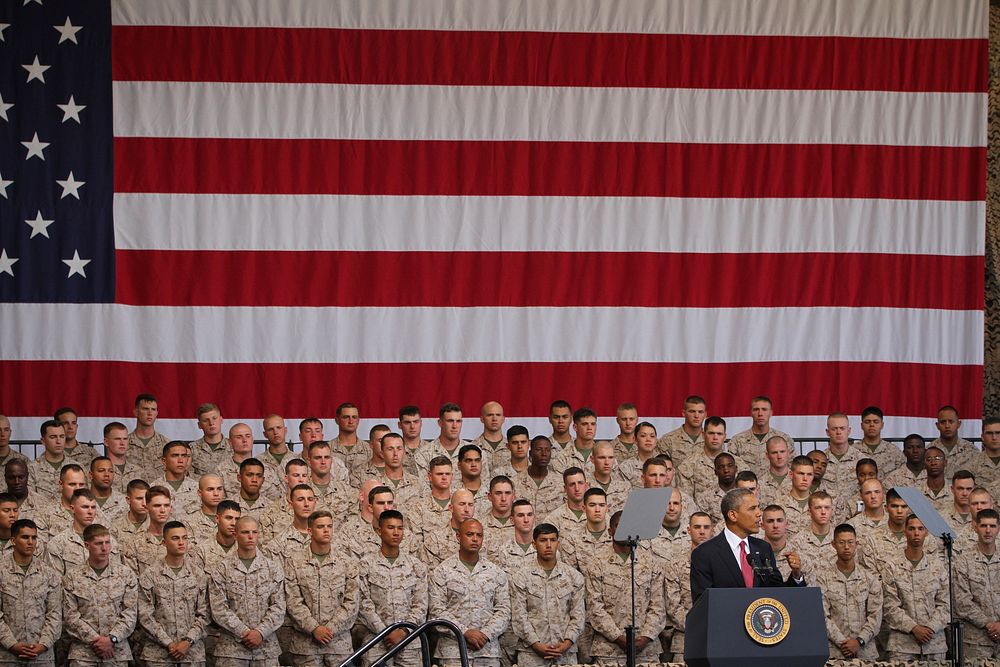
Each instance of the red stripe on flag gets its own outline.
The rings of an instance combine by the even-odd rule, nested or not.
[[[971,200],[985,200],[986,148],[976,147],[924,147],[863,145],[705,144],[587,142],[408,141],[116,138],[115,143],[115,192],[291,194],[733,197],[818,197]]]
[[[484,307],[575,306],[714,308],[718,307],[880,307],[982,310],[984,265],[982,256],[871,255],[826,253],[692,254],[671,253],[457,252],[130,251],[117,251],[117,302],[135,305],[178,306],[217,306],[360,307],[369,306]],[[686,289],[692,283],[711,285],[710,289]],[[301,279],[307,265],[309,280]]]
[[[119,80],[465,85],[655,87],[734,89],[827,89],[909,91],[986,92],[988,83],[987,39],[902,39],[845,37],[450,31],[158,26],[115,26],[113,30],[113,78]]]
[[[212,364],[40,361],[7,361],[0,389],[0,402],[7,414],[26,416],[51,414],[53,404],[70,404],[82,415],[130,415],[132,395],[150,391],[158,397],[161,418],[189,418],[201,402],[220,402],[226,416],[258,418],[273,411],[295,417],[311,414],[331,414],[342,400],[356,402],[367,417],[390,417],[406,404],[417,404],[430,415],[445,401],[458,401],[471,416],[487,400],[499,400],[509,415],[546,415],[551,401],[561,397],[574,405],[589,405],[601,415],[613,415],[621,401],[637,402],[645,415],[675,415],[685,396],[695,392],[706,397],[713,414],[745,414],[747,397],[768,394],[784,415],[821,415],[838,410],[857,415],[866,405],[877,404],[889,415],[927,417],[943,404],[955,404],[961,414],[978,414],[981,409],[983,369],[979,366],[855,362],[687,363],[580,363]]]

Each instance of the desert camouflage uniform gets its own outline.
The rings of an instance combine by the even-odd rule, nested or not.
[[[829,449],[825,450],[828,457],[828,465],[823,479],[826,489],[833,495],[839,496],[844,495],[850,495],[857,491],[856,463],[864,457],[856,448],[849,446],[843,456],[838,456]]]
[[[249,569],[245,566],[234,548],[229,557],[215,565],[209,572],[208,597],[213,621],[221,630],[213,653],[216,658],[232,658],[276,662],[280,652],[275,633],[282,623],[285,613],[284,574],[280,564],[258,552]],[[250,629],[257,629],[263,637],[263,643],[256,649],[246,648],[241,641],[241,636]]]
[[[296,658],[295,664],[301,664],[303,658],[309,656],[322,657],[320,664],[337,666],[352,653],[351,631],[359,612],[359,584],[357,563],[352,559],[339,558],[332,550],[321,563],[307,546],[285,558],[285,593],[288,615],[292,620],[295,632],[289,638],[288,652]],[[312,637],[312,632],[321,625],[329,628],[334,636],[327,645],[316,644]]]
[[[1000,500],[1000,460],[995,462],[984,452],[978,452],[970,463],[971,467],[970,470],[975,476],[977,485],[981,486],[987,489],[995,501]]]
[[[633,489],[632,485],[619,477],[612,470],[610,482],[605,485],[595,478],[591,472],[588,476],[588,481],[592,488],[599,488],[605,491],[609,515],[616,511],[623,509],[629,495]]]
[[[369,554],[359,571],[360,602],[359,617],[367,629],[366,641],[393,623],[405,621],[418,625],[426,620],[428,607],[428,592],[427,569],[423,562],[402,551],[391,563],[380,550]],[[414,643],[391,661],[397,667],[416,667],[421,664],[419,647]]]
[[[785,511],[787,530],[787,536],[790,541],[794,536],[800,532],[809,530],[811,525],[811,520],[808,509],[808,499],[800,501],[789,494],[787,494],[776,503],[783,507]]]
[[[147,530],[137,534],[123,545],[123,562],[130,567],[137,576],[149,568],[161,562],[165,554],[165,548],[162,543],[162,535],[153,535]]]
[[[970,469],[980,451],[974,444],[969,441],[959,437],[955,445],[951,449],[942,444],[940,438],[935,439],[927,447],[937,447],[943,450],[947,458],[947,463],[945,473],[946,480],[950,481],[955,472],[964,469]]]
[[[927,498],[934,506],[939,513],[945,514],[954,508],[954,498],[950,488],[950,484],[946,482],[940,491],[934,491],[929,487],[926,479],[919,481],[917,487]]]
[[[698,508],[709,515],[713,524],[720,523],[723,519],[721,511],[721,503],[728,490],[721,489],[717,482],[714,486],[703,489],[699,492],[695,499],[695,503]]]
[[[191,459],[189,476],[197,479],[206,474],[217,474],[226,459],[231,459],[232,455],[231,443],[226,436],[214,447],[208,444],[203,437],[189,443],[191,451]],[[157,458],[161,457],[158,452]]]
[[[499,471],[507,470],[510,466],[510,452],[506,437],[503,437],[499,443],[490,443],[482,434],[471,442],[481,449],[484,462],[488,460],[488,463],[484,463],[485,468],[490,471],[490,477],[486,477],[484,471],[484,479],[488,481],[498,474],[506,474]]]
[[[44,525],[50,536],[54,536],[73,525],[73,516],[72,511],[62,506],[61,501],[54,501],[47,509],[36,514],[33,518],[42,525]],[[102,525],[107,526],[111,523],[111,519],[98,510],[95,516],[94,522]]]
[[[552,434],[547,437],[551,445],[551,449],[553,458],[557,455],[564,449],[573,445],[574,439],[572,438],[568,439],[565,443],[561,443],[556,440]]]
[[[863,566],[876,573],[884,580],[892,577],[894,564],[906,546],[906,540],[903,532],[897,533],[892,532],[887,522],[878,528],[867,530],[858,534],[858,549],[857,554],[858,562]],[[930,554],[938,552],[937,540],[929,536],[924,545],[924,552]]]
[[[904,465],[906,460],[900,447],[894,443],[882,439],[873,450],[862,440],[858,440],[852,443],[852,447],[858,451],[862,458],[870,458],[876,461],[878,468],[878,475],[881,480],[888,475]]]
[[[963,643],[965,659],[986,658],[1000,658],[1000,643],[990,639],[984,628],[987,624],[1000,620],[1000,555],[994,554],[992,558],[988,558],[975,547],[967,550],[955,560],[955,615],[962,620],[963,628]]]
[[[53,647],[62,630],[62,597],[61,578],[39,557],[35,556],[25,570],[13,560],[12,549],[0,554],[0,645],[4,650],[0,652],[0,664],[54,665]],[[19,642],[43,644],[47,650],[37,658],[29,663],[20,661],[6,650]]]
[[[787,545],[790,550],[798,553],[801,559],[803,575],[809,583],[816,582],[816,576],[818,572],[833,566],[836,560],[836,552],[833,546],[833,528],[829,529],[827,534],[822,536],[816,535],[811,528],[807,528],[788,540]]]
[[[108,528],[114,538],[121,542],[128,541],[131,537],[147,530],[149,522],[147,517],[139,524],[133,524],[129,518],[127,511],[126,513],[112,520]]]
[[[92,444],[78,441],[76,445],[72,448],[67,445],[64,449],[64,455],[82,467],[85,472],[89,472],[90,463],[98,456],[98,453]]]
[[[610,442],[614,448],[614,452],[617,462],[620,463],[638,456],[638,450],[634,438],[631,443],[627,443],[622,440],[620,434],[613,438]]]
[[[419,469],[416,458],[421,457],[421,452],[429,446],[429,441],[420,439],[418,447],[412,448],[404,441],[404,451],[403,466],[406,471],[411,474],[420,477],[425,476],[428,471]]]
[[[489,541],[496,542],[500,542],[513,537],[514,533],[514,525],[509,516],[502,520],[494,516],[491,507],[481,514],[478,514],[476,518],[480,521],[483,526],[484,532],[484,544]]]
[[[586,523],[586,516],[582,509],[578,513],[565,504],[547,515],[540,521],[536,522],[536,525],[543,523],[549,523],[555,526],[559,530],[560,538],[568,537],[570,533],[576,532],[585,529]]]
[[[693,604],[690,585],[690,541],[686,544],[679,544],[675,557],[664,566],[663,585],[663,590],[666,618],[666,627],[672,629],[668,652],[673,654],[673,662],[683,662],[686,617]]]
[[[345,480],[332,479],[326,487],[322,487],[313,482],[309,483],[317,498],[316,510],[325,509],[329,511],[335,516],[347,516],[357,512],[356,491],[352,489]]]
[[[674,530],[661,525],[660,533],[648,543],[653,556],[664,563],[672,561],[679,548],[689,548],[691,542],[687,527],[688,523],[684,521],[678,525]],[[641,541],[640,548],[647,543]],[[587,562],[582,560],[581,567]]]
[[[278,481],[282,497],[287,497],[289,490],[285,482],[284,477],[286,473],[286,465],[293,460],[304,460],[301,452],[292,452],[290,443],[285,443],[289,451],[283,455],[280,461],[266,448],[261,454],[256,457],[265,465],[265,474],[269,469],[272,474]]]
[[[583,529],[571,532],[564,536],[560,533],[559,551],[560,561],[578,570],[582,570],[582,565],[590,560],[594,555],[605,550],[611,542],[611,536],[606,528],[597,538],[584,525]]]
[[[207,575],[187,558],[177,572],[162,560],[143,571],[138,581],[138,620],[146,636],[141,655],[143,660],[158,664],[177,665],[181,664],[204,665],[206,661],[204,639],[210,620],[207,596]],[[185,661],[175,661],[166,650],[169,645],[184,639],[191,640]]]
[[[180,520],[184,523],[188,530],[190,539],[197,543],[201,543],[212,539],[216,533],[218,528],[215,518],[215,514],[207,515],[203,512],[200,504],[198,507],[181,515]]]
[[[499,636],[508,628],[510,621],[510,598],[507,574],[499,567],[482,556],[471,570],[459,559],[458,555],[452,555],[432,571],[429,577],[429,617],[447,619],[457,625],[463,633],[470,629],[477,629],[487,636],[488,642],[479,650],[469,652],[469,663],[475,667],[498,664],[500,656]],[[460,661],[457,643],[449,631],[438,638],[435,657],[443,667],[452,667]]]
[[[239,504],[241,511],[241,517],[251,517],[256,519],[264,513],[268,508],[270,500],[260,493],[256,499],[250,499],[244,498],[241,494],[237,494],[233,499]]]
[[[289,526],[286,530],[276,536],[265,545],[260,548],[265,555],[280,562],[288,555],[296,553],[306,548],[310,542],[310,536],[308,532],[301,532],[293,526]]]
[[[816,571],[814,582],[822,589],[830,655],[830,659],[840,660],[844,657],[838,645],[845,640],[859,638],[865,642],[857,657],[861,659],[873,661],[878,659],[875,639],[881,627],[883,610],[883,592],[881,582],[876,574],[859,565],[849,574],[842,573],[834,564],[825,564]]]
[[[919,483],[926,480],[926,470],[922,468],[915,476],[905,464],[883,477],[883,486],[886,491],[896,486],[919,488]]]
[[[513,534],[502,539],[498,538],[490,542],[484,544],[483,550],[490,561],[496,564],[509,573],[518,569],[535,560],[536,552],[533,543],[529,541],[526,545],[518,545]]]
[[[206,573],[210,573],[218,564],[233,556],[236,552],[236,545],[235,541],[230,547],[226,548],[219,544],[215,534],[210,539],[203,543],[199,543],[192,554],[194,561],[200,563],[202,568]]]
[[[161,486],[167,489],[170,493],[172,513],[179,516],[194,507],[199,507],[201,503],[200,497],[198,493],[199,489],[199,484],[198,479],[189,473],[185,477],[179,486],[175,489],[174,484],[166,480],[165,476],[162,476],[150,483],[150,487],[157,486]]]
[[[420,558],[427,565],[428,570],[432,570],[457,552],[459,545],[457,531],[449,523],[444,526],[423,534],[422,538],[423,548],[420,553]]]
[[[77,463],[65,455],[58,467],[54,467],[41,455],[36,458],[28,463],[29,481],[29,489],[31,494],[35,494],[48,502],[57,501],[60,497],[59,478],[62,467]]]
[[[620,462],[614,472],[617,476],[631,486],[632,489],[643,487],[642,476],[642,462],[636,457],[632,457]]]
[[[564,488],[561,474],[557,473],[550,467],[547,475],[540,483],[533,479],[526,470],[518,474],[514,481],[517,497],[527,499],[531,502],[536,517],[545,516],[559,508],[564,502]]]
[[[549,467],[551,471],[557,472],[561,476],[564,471],[571,467],[578,467],[586,472],[592,471],[593,466],[591,461],[592,449],[585,454],[581,453],[576,445],[577,439],[572,439],[570,443],[557,454],[553,454]]]
[[[458,445],[451,451],[447,450],[441,443],[440,438],[436,438],[420,449],[414,457],[417,475],[424,476],[428,473],[430,460],[438,456],[446,456],[452,463],[456,478],[459,476],[458,461],[458,454],[462,447],[470,443],[468,441],[460,439]],[[488,474],[488,464],[484,458],[482,469],[482,473],[484,477]]]
[[[510,575],[511,625],[517,640],[517,664],[521,667],[540,667],[553,664],[575,664],[577,660],[577,645],[583,631],[585,620],[585,588],[582,574],[561,561],[550,571],[543,570],[536,560],[534,564],[530,564]],[[567,639],[574,642],[558,661],[547,660],[537,655],[531,647],[535,642],[556,645]]]
[[[790,455],[794,456],[795,443],[791,436],[779,430],[769,427],[768,432],[760,439],[749,429],[736,433],[728,442],[728,451],[735,456],[740,467],[744,465],[759,475],[767,471],[769,467],[769,461],[766,456],[766,444],[769,439],[776,436],[783,437],[788,445]]]
[[[126,463],[122,466],[114,464],[113,488],[123,495],[127,493],[127,487],[130,482],[135,479],[147,479],[147,469],[141,464],[132,458],[126,457]],[[156,477],[162,475],[162,469],[156,472]]]
[[[700,432],[697,438],[693,440],[684,430],[683,425],[657,439],[657,451],[661,454],[665,453],[670,455],[676,467],[680,466],[687,458],[704,446],[704,433]]]
[[[427,488],[424,494],[411,501],[403,515],[414,533],[420,534],[422,538],[427,534],[449,524],[451,519],[450,500],[443,506],[436,501]]]
[[[764,471],[758,473],[758,486],[761,509],[770,504],[783,504],[784,499],[792,489],[790,471],[779,479],[774,477],[770,471],[770,467],[765,467]]]
[[[891,565],[892,577],[883,577],[884,601],[884,614],[890,629],[887,648],[890,659],[899,659],[903,656],[918,656],[903,659],[933,659],[944,654],[946,650],[944,629],[949,621],[947,574],[942,559],[933,554],[925,554],[915,566],[909,562],[901,550]],[[916,624],[924,625],[936,632],[930,642],[922,646],[918,644],[910,632]]]
[[[359,438],[356,444],[349,445],[339,442],[339,436],[329,441],[332,456],[343,463],[348,476],[348,481],[353,480],[357,475],[357,471],[367,468],[372,456],[372,449],[368,442]]]
[[[240,495],[241,486],[238,477],[240,464],[235,462],[230,455],[218,463],[218,468],[215,474],[222,476],[226,498],[235,499]],[[271,501],[287,496],[283,489],[283,477],[276,474],[274,470],[264,465],[264,479],[259,491],[260,495]]]
[[[609,546],[584,565],[583,571],[586,587],[586,605],[587,621],[594,631],[591,654],[596,663],[622,662],[626,656],[613,640],[625,633],[625,627],[631,623],[631,596],[623,593],[630,590],[630,563]],[[636,615],[637,635],[653,639],[637,657],[637,662],[657,662],[660,645],[657,638],[666,625],[661,567],[647,550],[638,550],[635,571]]]
[[[103,501],[103,505],[98,499],[98,512],[104,516],[109,523],[119,516],[129,511],[129,507],[126,496],[113,487],[111,495]],[[97,520],[97,522],[106,526],[109,525]]]
[[[60,577],[87,562],[88,554],[83,538],[70,527],[54,536],[46,546],[46,558],[48,565],[54,569]],[[111,552],[110,557],[112,561],[121,562],[121,550],[118,542],[112,535]]]
[[[294,517],[288,498],[286,496],[270,502],[265,510],[258,516],[260,543],[265,544],[278,534],[282,532],[291,524]],[[318,501],[316,509],[321,509]]]
[[[70,569],[62,579],[63,597],[63,620],[65,633],[70,637],[69,656],[70,664],[126,665],[132,658],[130,646],[128,640],[136,626],[138,589],[136,575],[128,568],[112,557],[106,569],[100,575],[87,563]],[[100,636],[115,636],[120,640],[114,648],[114,657],[110,660],[99,661],[89,643]]]
[[[156,431],[153,436],[147,443],[143,443],[134,430],[128,435],[127,460],[135,465],[142,472],[136,476],[146,480],[162,475],[163,471],[161,461],[163,447],[172,440]],[[135,477],[125,480],[125,485]],[[119,471],[116,466],[116,476]],[[130,468],[126,467],[126,472]]]

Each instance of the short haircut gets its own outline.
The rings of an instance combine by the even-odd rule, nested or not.
[[[159,485],[148,488],[145,495],[147,503],[151,502],[154,497],[162,496],[171,499],[171,493],[169,488]]]
[[[443,455],[439,455],[431,459],[428,465],[428,471],[430,471],[437,467],[445,466],[453,470],[454,466],[452,462],[448,457]]]
[[[220,502],[216,509],[216,516],[220,516],[227,511],[235,511],[241,514],[242,512],[240,505],[235,501],[227,499]]]
[[[993,425],[1000,424],[1000,417],[995,416],[991,416],[983,419],[982,421],[982,425],[984,428],[988,426]]]
[[[304,467],[308,467],[308,463],[303,459],[297,457],[288,461],[285,465],[285,472],[288,473],[292,467],[296,467],[299,466]]]
[[[330,449],[331,448],[329,442],[324,440],[318,440],[309,444],[308,449],[308,454],[311,456],[316,450],[325,448]]]
[[[844,533],[849,533],[856,536],[856,529],[851,524],[847,523],[841,523],[836,526],[833,533],[834,537]]]
[[[519,498],[512,503],[512,511],[518,507],[526,506],[533,507],[533,506],[530,500],[526,498]]]
[[[692,394],[686,397],[684,401],[685,406],[689,404],[695,404],[708,405],[705,399],[699,395]]]
[[[736,482],[744,482],[751,481],[755,483],[759,482],[757,475],[753,471],[749,470],[742,470],[737,473],[736,478]]]
[[[384,447],[387,439],[392,440],[399,440],[402,444],[403,438],[401,434],[392,431],[388,429],[379,439],[379,444]]]
[[[336,407],[335,414],[338,419],[342,414],[344,410],[352,408],[354,409],[358,409],[356,405],[350,402],[343,402]]]
[[[605,498],[608,496],[605,490],[599,487],[590,487],[584,494],[583,498],[583,502],[586,503],[591,497],[596,496],[601,496]]]
[[[762,513],[775,512],[779,512],[783,515],[787,514],[783,506],[776,504],[769,504],[764,508]]]
[[[912,433],[908,435],[903,440],[904,444],[912,440],[918,440],[921,444],[926,445],[926,439],[921,435],[916,433]]]
[[[386,493],[391,494],[395,499],[395,493],[390,487],[383,485],[373,487],[368,493],[367,498],[368,503],[371,504],[373,503],[375,496]]]
[[[477,445],[471,444],[467,444],[460,447],[458,454],[458,461],[461,462],[464,460],[466,454],[470,452],[474,452],[479,454],[482,458],[482,451]]]
[[[314,492],[313,487],[308,484],[302,483],[294,485],[289,492],[289,497],[297,491],[305,491]]]
[[[378,524],[380,527],[387,521],[391,519],[397,519],[403,522],[403,516],[401,512],[395,509],[390,509],[382,512],[378,519]]]
[[[90,463],[90,469],[92,473],[94,469],[95,464],[107,461],[107,462],[111,462],[110,458],[106,456],[96,456]]]
[[[82,497],[88,500],[96,502],[96,497],[90,489],[86,488],[75,489],[72,494],[70,500],[71,506],[78,499]]]
[[[871,466],[875,468],[876,474],[878,471],[878,464],[874,459],[865,457],[858,460],[855,466],[855,471],[859,472],[862,466],[867,465]]]
[[[398,419],[401,420],[405,417],[410,416],[414,416],[418,417],[421,416],[421,412],[418,406],[412,405],[406,405],[399,409],[398,414]]]
[[[586,479],[586,474],[582,468],[576,466],[572,466],[563,471],[562,477],[564,484],[568,481],[570,477],[577,475],[583,475]]]
[[[725,431],[726,427],[726,423],[722,417],[716,416],[710,416],[704,421],[703,428],[706,428],[710,426],[721,426]]]
[[[642,466],[642,473],[646,473],[650,467],[657,466],[667,468],[667,462],[671,460],[661,455],[651,457],[644,462]]]
[[[578,423],[582,419],[590,417],[596,419],[597,417],[596,413],[591,409],[587,407],[582,407],[574,411],[572,418],[574,423]]]
[[[313,423],[318,424],[322,429],[323,423],[319,418],[315,417],[307,417],[300,421],[298,428],[299,432],[303,430],[307,424],[311,424]]]
[[[921,519],[915,514],[914,513],[910,513],[906,518],[904,522],[904,527],[909,525],[909,523],[913,520],[917,520],[922,522],[920,523],[923,523]]]
[[[103,434],[106,438],[112,431],[117,430],[123,430],[128,431],[128,428],[121,422],[116,421],[112,421],[105,425],[103,429]]]
[[[489,491],[492,492],[497,485],[506,483],[510,485],[513,490],[514,485],[512,480],[508,476],[504,475],[496,475],[490,480],[489,487]]]
[[[957,470],[952,477],[953,482],[958,480],[971,479],[975,483],[976,478],[974,473],[969,470],[965,469]]]
[[[314,511],[310,514],[307,520],[307,526],[312,527],[317,520],[324,518],[328,518],[333,520],[333,514],[328,510],[322,509]]]
[[[558,527],[550,523],[542,523],[534,527],[532,534],[533,540],[538,540],[541,535],[554,534],[558,539],[559,533]]]
[[[691,514],[689,518],[689,524],[690,526],[694,518],[702,518],[711,520],[711,516],[707,513],[703,511],[696,511]]]
[[[18,500],[14,495],[8,492],[2,492],[0,495],[0,504],[8,503],[12,503],[17,504]]]
[[[521,425],[515,425],[508,428],[506,434],[508,441],[514,437],[521,435],[529,437],[529,432],[525,426]]]
[[[657,432],[656,427],[652,423],[647,421],[644,421],[637,424],[635,431],[637,433],[644,428],[649,428],[653,430],[654,434],[658,433]]]
[[[67,474],[71,472],[77,472],[81,474],[85,474],[83,468],[79,464],[75,463],[68,463],[62,467],[59,474],[59,479],[61,483],[64,480]]]
[[[543,443],[551,445],[551,442],[547,436],[543,435],[536,435],[530,442],[529,450],[533,450],[538,443]]]
[[[10,530],[11,538],[15,538],[23,530],[27,528],[32,529],[38,532],[38,526],[32,519],[18,519],[12,523]]]
[[[823,490],[817,490],[809,495],[807,501],[809,507],[812,507],[813,501],[823,501],[828,500],[832,501],[832,496],[827,492]]]
[[[937,414],[939,417],[941,413],[947,411],[951,411],[955,413],[956,419],[960,418],[958,410],[954,406],[950,405],[943,405],[937,410]]]
[[[141,479],[133,479],[127,484],[126,491],[126,495],[131,495],[134,491],[138,490],[142,490],[144,491],[149,489],[149,484],[145,480]]]
[[[550,415],[552,411],[557,408],[563,408],[572,411],[571,405],[566,401],[561,399],[557,399],[550,404],[549,409]]]
[[[977,524],[986,519],[992,519],[1000,522],[1000,513],[998,513],[996,509],[990,508],[980,510],[977,514],[975,521]]]
[[[865,417],[873,415],[878,417],[880,420],[884,420],[884,416],[883,412],[879,407],[875,406],[868,406],[863,410],[861,414],[861,418],[864,419]]]
[[[60,417],[66,414],[72,414],[75,416],[79,416],[75,409],[65,406],[66,407],[61,407],[54,412],[53,417],[54,420],[59,420]]]
[[[187,530],[187,528],[185,524],[179,521],[171,520],[166,523],[163,528],[162,533],[163,537],[165,538],[168,532],[175,529],[179,528]]]
[[[439,412],[439,418],[443,418],[446,413],[451,412],[462,412],[461,407],[457,404],[453,402],[447,402],[440,407]]]
[[[164,458],[168,455],[170,450],[176,448],[183,448],[187,451],[190,452],[191,449],[189,443],[179,440],[174,440],[165,444],[162,448],[162,455]]]
[[[262,461],[254,457],[249,457],[243,460],[239,465],[239,473],[242,474],[246,468],[253,467],[259,467],[263,473],[266,469]]]
[[[156,396],[150,393],[141,393],[136,395],[134,402],[134,407],[140,407],[140,403],[147,402],[158,403]]]
[[[200,419],[204,414],[208,413],[213,411],[221,413],[221,411],[217,405],[209,402],[201,404],[197,407],[196,413],[196,417]]]
[[[748,489],[740,488],[727,491],[721,502],[721,512],[724,519],[728,519],[728,512],[739,510],[744,498],[750,496],[754,496],[753,492]]]
[[[91,542],[100,537],[110,535],[108,528],[100,524],[94,523],[84,528],[82,537],[85,543]]]
[[[798,455],[792,459],[790,466],[793,470],[799,467],[807,466],[811,468],[815,466],[812,460],[807,457],[809,456]]]
[[[893,500],[902,500],[902,498],[897,491],[896,491],[894,487],[889,489],[886,493],[886,505]]]
[[[382,438],[391,430],[387,425],[382,423],[378,423],[371,427],[369,431],[369,440],[373,441],[377,440],[381,445]],[[375,437],[377,433],[384,433],[377,438]]]
[[[61,424],[57,421],[53,419],[49,419],[42,422],[40,426],[40,434],[43,438],[46,434],[48,429],[53,428],[63,428]]]
[[[716,455],[713,461],[718,461],[721,459],[731,459],[735,464],[735,457],[731,454],[727,452],[721,452]]]
[[[756,395],[751,400],[751,408],[754,403],[761,402],[766,402],[769,406],[773,405],[771,400],[768,396],[764,395]]]

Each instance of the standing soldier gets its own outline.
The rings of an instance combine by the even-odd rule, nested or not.
[[[423,562],[400,547],[404,537],[404,516],[395,509],[382,511],[378,518],[378,532],[381,542],[380,549],[366,554],[367,561],[359,574],[360,601],[359,616],[372,636],[394,623],[404,621],[418,625],[426,619],[428,606],[427,570]],[[417,646],[410,646],[392,660],[395,667],[417,667],[420,663],[420,655]],[[385,637],[386,650],[399,643],[408,634],[406,630],[399,629]]]
[[[690,516],[688,526],[689,541],[684,545],[684,551],[676,550],[673,558],[667,561],[664,571],[663,585],[665,610],[668,624],[666,629],[673,629],[670,639],[669,652],[673,654],[673,662],[683,663],[686,617],[692,606],[690,582],[690,552],[713,535],[713,526],[711,518],[706,512],[697,511]]]
[[[54,664],[53,647],[60,634],[62,626],[62,590],[59,577],[41,558],[35,558],[38,531],[33,521],[19,518],[11,527],[12,548],[0,556],[0,643],[7,651],[0,655],[0,664],[20,664],[30,660],[32,664]]]
[[[513,630],[517,638],[517,664],[523,667],[541,667],[554,664],[575,664],[577,660],[577,643],[583,631],[585,618],[585,598],[583,577],[579,572],[558,560],[559,532],[554,525],[543,523],[533,530],[533,541],[537,556],[533,564],[514,573],[510,580],[511,613]]]
[[[434,569],[430,578],[429,607],[431,617],[446,619],[458,626],[463,633],[469,649],[469,663],[471,667],[498,667],[500,657],[499,637],[508,627],[510,620],[510,600],[507,575],[496,565],[479,556],[483,539],[483,525],[476,519],[465,519],[458,528],[458,553],[449,557]],[[448,633],[438,639],[435,658],[442,667],[455,667],[460,664],[457,641]]]
[[[956,616],[962,619],[964,627],[963,646],[965,659],[1000,658],[1000,561],[996,556],[996,542],[1000,517],[995,509],[981,509],[976,515],[974,524],[978,539],[975,547],[966,551],[959,557],[955,568],[957,593],[956,597]]]
[[[180,521],[169,521],[163,528],[162,539],[166,556],[144,571],[139,578],[138,619],[147,637],[141,653],[142,659],[149,665],[205,665],[205,650],[203,640],[209,621],[207,594],[207,579],[202,568],[192,566],[192,561],[187,557],[190,541],[187,529]]]
[[[215,645],[216,667],[255,667],[275,664],[280,653],[275,632],[282,622],[285,614],[284,574],[278,563],[257,552],[258,528],[255,518],[243,516],[236,523],[236,553],[217,564],[209,573],[209,602],[213,621],[220,627],[220,635]]]
[[[137,582],[135,574],[127,567],[111,556],[112,538],[107,528],[99,524],[90,524],[83,532],[83,539],[88,552],[87,562],[71,569],[63,578],[63,602],[64,628],[70,639],[69,662],[70,667],[98,664],[125,667],[132,658],[128,640],[136,625],[137,611]]]

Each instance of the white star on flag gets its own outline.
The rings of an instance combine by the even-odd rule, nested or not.
[[[8,198],[7,192],[6,188],[15,182],[12,180],[7,180],[3,179],[2,174],[0,174],[0,195],[6,199]]]
[[[0,23],[0,42],[4,42],[5,41],[4,34],[5,29],[9,27],[11,25],[8,23]]]
[[[28,65],[21,65],[28,73],[26,83],[36,79],[45,84],[44,72],[52,66],[40,64],[37,54],[32,64]]]
[[[65,259],[61,261],[69,267],[67,278],[72,277],[75,273],[85,278],[87,277],[83,268],[93,260],[87,259],[81,259],[77,250],[75,249],[73,259]]]
[[[57,25],[53,26],[60,34],[59,45],[65,41],[72,41],[73,43],[78,44],[76,33],[82,29],[82,26],[73,26],[69,17],[67,17],[64,25],[61,26]]]
[[[42,142],[39,140],[38,133],[35,132],[31,141],[21,142],[28,150],[28,153],[25,159],[27,160],[33,157],[37,157],[44,161],[45,159],[43,152],[50,144],[49,142]]]
[[[64,188],[60,198],[64,198],[71,195],[79,200],[79,188],[83,186],[86,182],[82,181],[76,181],[71,170],[66,180],[56,180],[57,184]]]
[[[25,222],[33,229],[29,239],[39,235],[45,236],[47,238],[51,238],[47,231],[47,227],[53,224],[55,220],[44,220],[39,209],[34,220],[25,220]]]
[[[25,6],[32,2],[36,2],[39,6],[42,6],[43,4],[42,0],[24,0],[23,5],[21,6]]]
[[[0,250],[0,251],[0,274],[6,273],[13,277],[14,276],[13,265],[19,261],[19,258],[9,257],[8,256],[5,249]]]
[[[56,106],[62,110],[64,114],[62,121],[63,123],[71,119],[76,121],[79,125],[81,121],[78,113],[86,108],[86,105],[79,105],[75,103],[74,96],[71,96],[66,104],[57,104]]]
[[[12,103],[5,103],[0,95],[0,117],[4,120],[9,122],[7,114],[7,110],[13,107],[15,105]]]

